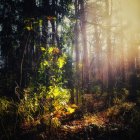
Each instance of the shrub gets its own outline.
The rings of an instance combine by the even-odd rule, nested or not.
[[[11,99],[9,99],[5,97],[0,97],[0,131],[1,129],[0,134],[0,138],[3,139],[8,139],[14,135],[15,134],[15,130],[17,123],[16,124],[17,118],[16,112],[17,110],[17,104]]]
[[[0,115],[1,117],[11,112],[12,113],[13,113],[12,110],[13,112],[14,106],[14,101],[9,99],[5,97],[1,97],[0,100]]]
[[[127,118],[129,120],[127,116],[129,114],[130,115],[131,114],[133,110],[135,105],[137,104],[129,102],[125,102],[123,103],[114,105],[113,107],[108,108],[106,113],[108,117],[111,121],[121,121],[119,122],[124,121],[122,122],[127,121]]]
[[[29,123],[34,122],[34,118],[43,116],[45,114],[52,114],[46,119],[51,119],[52,123],[51,124],[55,126],[60,122],[55,118],[59,118],[60,115],[63,115],[69,112],[72,113],[73,110],[68,106],[68,104],[70,97],[70,90],[68,89],[64,86],[65,80],[63,76],[64,70],[63,68],[66,63],[67,58],[66,54],[61,52],[56,46],[51,46],[48,48],[41,47],[42,55],[40,62],[40,65],[38,71],[38,78],[36,81],[32,81],[30,85],[27,89],[24,90],[24,97],[20,102],[18,110],[18,112],[22,119],[21,119],[25,124],[25,122],[31,124]]]

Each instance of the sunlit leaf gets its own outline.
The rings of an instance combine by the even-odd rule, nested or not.
[[[53,47],[51,47],[48,49],[48,53],[51,54],[52,54],[53,50]]]
[[[63,64],[66,64],[65,58],[63,57],[59,57],[58,60],[57,64],[59,68],[61,68],[65,65]]]
[[[40,19],[39,22],[39,26],[41,27],[42,26],[43,20]]]
[[[48,66],[49,65],[48,61],[45,60],[43,63],[44,66]]]
[[[72,107],[67,107],[67,111],[71,114],[74,113],[75,109],[71,108]]]
[[[41,47],[41,51],[45,51],[47,50],[43,47]]]
[[[31,26],[27,26],[26,28],[29,32],[30,31],[33,29]]]

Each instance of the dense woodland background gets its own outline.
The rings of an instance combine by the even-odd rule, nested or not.
[[[85,121],[90,120],[88,124],[92,126],[93,130],[89,130],[83,126],[83,121],[79,122],[84,131],[82,136],[75,126],[75,133],[67,134],[66,139],[80,140],[89,138],[94,139],[121,139],[121,134],[125,131],[129,132],[129,137],[127,134],[126,138],[132,140],[138,138],[138,130],[140,126],[139,122],[140,116],[139,112],[140,98],[140,29],[139,25],[140,21],[140,2],[137,0],[72,0],[0,0],[0,106],[0,110],[1,127],[2,131],[0,139],[22,139],[22,135],[29,139],[29,136],[32,125],[38,128],[32,136],[36,136],[35,140],[39,134],[42,139],[61,139],[61,132],[57,131],[57,128],[65,125],[70,127],[68,121],[79,120],[84,117]],[[104,130],[99,130],[100,121],[103,122]],[[110,124],[119,131],[113,133]],[[58,138],[55,138],[50,134],[56,133]],[[9,125],[6,128],[4,124],[10,121]],[[94,135],[97,128],[100,134]],[[17,135],[19,127],[21,131],[19,136]],[[23,130],[27,130],[27,134],[23,134]],[[55,119],[55,128],[52,124]],[[120,126],[115,125],[120,122]]]

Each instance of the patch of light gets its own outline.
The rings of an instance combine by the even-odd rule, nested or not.
[[[104,46],[103,45],[102,50],[106,50],[106,46]]]
[[[17,31],[17,25],[12,25],[12,28],[13,32]]]
[[[36,6],[38,7],[42,6],[42,0],[36,0]]]
[[[109,15],[111,15],[112,11],[112,0],[109,0]]]
[[[61,32],[62,28],[62,26],[60,25],[58,25],[57,30],[59,33]]]
[[[88,4],[91,3],[96,2],[96,0],[88,0]]]
[[[0,33],[2,30],[2,24],[0,24]]]
[[[71,4],[70,7],[71,10],[74,10],[75,8],[74,4]]]
[[[65,21],[63,22],[67,25],[69,25],[71,21],[70,20],[70,19],[65,16],[63,21]]]

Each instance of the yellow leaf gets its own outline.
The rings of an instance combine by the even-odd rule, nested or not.
[[[53,92],[53,95],[56,97],[59,95],[60,91],[57,87],[56,87]]]
[[[29,31],[33,29],[32,27],[28,26],[25,28]]]
[[[51,54],[53,51],[53,47],[51,47],[48,49],[48,53]]]
[[[42,27],[43,20],[39,20],[39,26]]]
[[[73,108],[77,108],[79,107],[75,104],[72,104],[71,107]]]
[[[58,58],[58,63],[57,63],[59,68],[62,68],[66,62],[65,63],[65,58],[61,57]]]
[[[43,63],[44,66],[48,66],[49,65],[48,61],[45,60]]]
[[[69,108],[68,106],[67,111],[71,114],[76,110],[70,107]]]
[[[43,47],[41,47],[41,51],[45,51],[47,50]]]

